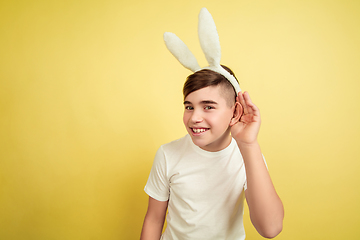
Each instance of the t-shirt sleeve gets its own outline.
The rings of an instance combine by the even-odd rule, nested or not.
[[[247,190],[247,180],[246,178],[244,185],[244,191]],[[267,169],[268,167],[264,156],[263,154],[263,159],[266,166]]]
[[[167,201],[169,198],[169,181],[167,177],[167,168],[165,155],[163,150],[161,146],[157,152],[155,156],[154,160],[149,176],[147,183],[144,189],[145,192],[151,197],[159,201]]]

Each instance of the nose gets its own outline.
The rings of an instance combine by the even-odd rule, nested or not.
[[[199,123],[203,121],[203,117],[201,111],[197,110],[194,110],[191,116],[191,121],[194,123]]]

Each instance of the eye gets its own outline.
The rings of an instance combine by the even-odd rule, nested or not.
[[[213,108],[215,107],[209,106],[205,106],[205,110],[215,109]]]
[[[193,107],[191,106],[185,106],[185,109],[188,110],[193,110]]]

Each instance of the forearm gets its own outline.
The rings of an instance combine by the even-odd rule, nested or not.
[[[268,238],[274,237],[282,231],[282,223],[284,215],[284,212],[282,203],[276,192],[265,164],[263,158],[259,144],[257,142],[253,144],[238,144],[244,160],[247,179],[246,199],[249,207],[250,217],[254,226],[261,235]]]
[[[159,240],[161,236],[163,227],[164,221],[155,221],[151,219],[147,216],[145,216],[145,220],[144,221],[140,240]]]

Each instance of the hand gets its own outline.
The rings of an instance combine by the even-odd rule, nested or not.
[[[252,144],[257,142],[257,136],[260,128],[261,120],[259,109],[252,102],[248,93],[249,92],[239,92],[236,98],[236,102],[242,106],[243,110],[242,114],[238,122],[234,123],[231,127],[231,133],[232,137],[236,140],[238,144]]]

